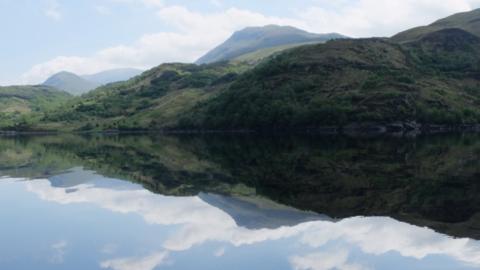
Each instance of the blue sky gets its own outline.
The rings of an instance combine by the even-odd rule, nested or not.
[[[133,67],[147,69],[165,62],[191,62],[227,38],[235,31],[245,27],[272,24],[292,25],[313,32],[337,32],[354,37],[389,36],[409,27],[426,24],[450,14],[480,7],[480,0],[338,0],[334,1],[324,0],[244,0],[240,1],[226,0],[80,0],[0,0],[0,31],[2,38],[0,53],[0,85],[40,83],[54,73],[65,70],[81,74],[87,74],[118,67]]]

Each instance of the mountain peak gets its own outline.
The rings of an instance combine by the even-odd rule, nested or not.
[[[333,33],[334,34],[314,34],[291,26],[269,25],[258,27],[248,27],[233,33],[233,35],[223,43],[199,59],[196,63],[199,64],[203,64],[231,60],[237,57],[263,49],[286,45],[299,44],[311,42],[324,42],[332,39],[345,38],[345,36]]]
[[[89,91],[99,86],[98,84],[89,81],[71,72],[66,71],[62,71],[55,74],[48,78],[43,84],[49,86],[54,87],[60,90],[63,90],[71,94],[76,95],[80,95]]]

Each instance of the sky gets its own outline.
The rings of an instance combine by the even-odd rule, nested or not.
[[[459,12],[480,8],[480,0],[294,0],[194,0],[0,0],[0,85],[25,84],[39,84],[58,71],[68,71],[83,75],[110,69],[128,67],[148,69],[167,62],[192,62],[228,38],[233,32],[249,26],[261,26],[270,24],[291,25],[314,33],[325,33],[336,32],[352,37],[390,36],[412,27],[428,24],[440,18]]]

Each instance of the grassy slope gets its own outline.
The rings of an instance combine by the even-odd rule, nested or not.
[[[68,93],[45,86],[10,86],[8,87],[0,87],[0,127],[4,128],[9,127],[20,126],[28,124],[38,118],[42,116],[44,112],[51,110],[70,99],[71,97]]]
[[[179,115],[189,110],[198,102],[213,96],[226,87],[241,73],[247,68],[241,64],[236,64],[218,63],[218,64],[198,66],[191,64],[165,64],[146,72],[139,76],[126,82],[116,83],[101,87],[86,95],[73,100],[46,118],[38,125],[52,129],[60,129],[66,126],[70,129],[92,130],[119,129],[157,129],[175,125]]]
[[[232,62],[237,63],[247,63],[253,65],[260,63],[261,61],[270,57],[278,53],[280,53],[286,50],[306,45],[311,45],[315,44],[324,43],[325,42],[320,42],[316,41],[318,42],[308,42],[292,44],[273,47],[269,48],[261,49],[257,51],[239,56],[232,60]]]
[[[418,121],[424,123],[471,123],[480,121],[480,85],[478,79],[480,48],[478,38],[464,31],[447,31],[431,34],[417,42],[401,46],[382,39],[342,40],[333,41],[323,45],[307,46],[287,51],[260,65],[240,78],[226,91],[214,99],[195,108],[190,117],[185,117],[181,122],[183,128],[230,129],[273,129],[310,128],[327,125],[339,125],[360,122],[370,122]]]

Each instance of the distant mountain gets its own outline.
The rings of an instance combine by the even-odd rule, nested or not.
[[[80,95],[88,92],[102,85],[108,84],[110,83],[128,80],[142,73],[142,70],[127,68],[115,69],[88,75],[79,75],[69,72],[64,71],[53,75],[44,82],[43,85],[54,87],[67,92],[73,95]]]
[[[54,87],[60,90],[65,91],[73,95],[80,95],[85,93],[96,88],[102,84],[89,81],[73,73],[64,71],[53,75],[44,82],[43,85]]]
[[[311,33],[289,26],[268,25],[263,27],[250,27],[234,33],[229,39],[196,61],[197,64],[203,64],[229,60],[263,49],[276,47],[295,44],[311,43],[315,42],[318,43],[327,41],[333,39],[345,38],[346,37],[336,33],[326,34],[317,34]]]
[[[430,33],[435,32],[441,30],[452,28],[456,28],[461,29],[477,36],[480,36],[480,8],[469,12],[459,13],[437,21],[427,26],[423,26],[414,28],[400,33],[392,37],[391,39],[396,42],[408,42],[420,39],[422,37]]]
[[[143,71],[138,69],[128,68],[124,68],[120,69],[114,69],[101,72],[94,74],[88,75],[84,75],[81,77],[89,81],[97,84],[104,85],[110,83],[129,80],[129,79],[141,74]]]
[[[301,211],[290,207],[275,203],[274,202],[264,198],[238,197],[218,195],[209,193],[201,193],[197,196],[207,203],[222,210],[233,218],[238,226],[244,227],[250,229],[260,229],[264,228],[275,229],[284,226],[294,226],[305,222],[322,220],[327,221],[332,221],[332,219],[325,215],[316,214],[312,212]]]

